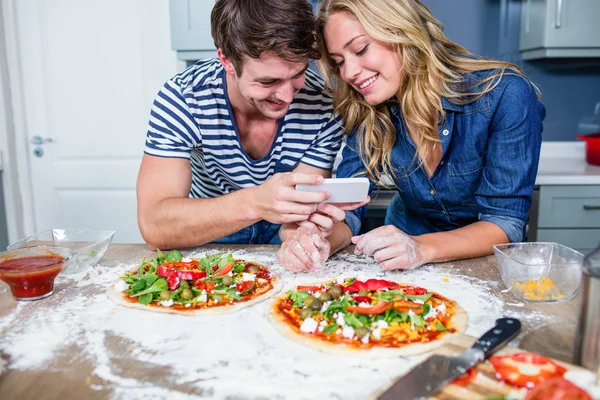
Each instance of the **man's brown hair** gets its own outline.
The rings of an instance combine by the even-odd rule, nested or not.
[[[222,49],[223,54],[232,61],[238,76],[242,74],[243,54],[256,59],[266,52],[271,53],[287,61],[294,62],[301,62],[320,58],[320,52],[316,42],[315,27],[315,21],[311,6],[307,0],[217,0],[211,14],[211,32],[216,47]]]

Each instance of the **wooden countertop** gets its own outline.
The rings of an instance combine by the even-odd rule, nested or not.
[[[368,361],[330,356],[290,343],[271,328],[265,318],[268,301],[234,314],[221,317],[187,317],[157,314],[122,308],[111,303],[104,293],[110,282],[145,258],[153,258],[156,254],[143,245],[127,245],[113,244],[97,267],[76,277],[58,279],[53,296],[36,302],[15,302],[4,284],[0,282],[0,353],[6,368],[0,378],[0,397],[4,400],[53,399],[190,398],[362,398],[421,360],[426,356],[382,361]],[[279,270],[283,283],[304,282],[343,274],[365,274],[441,287],[454,285],[460,304],[469,311],[470,322],[468,334],[481,334],[491,327],[490,322],[503,315],[519,318],[523,325],[522,333],[510,344],[568,362],[571,358],[576,317],[577,301],[549,304],[524,304],[504,288],[493,256],[431,265],[412,272],[382,272],[374,261],[354,256],[349,248],[332,258],[322,271],[304,275],[295,275]],[[205,246],[194,250],[194,254],[209,251],[232,251],[243,258],[253,258],[275,269],[279,268],[274,255],[279,246]],[[478,308],[487,308],[485,315],[478,314]],[[177,344],[185,344],[189,349],[180,349]],[[69,313],[56,313],[69,307]],[[57,321],[53,314],[60,316],[64,321]],[[185,354],[183,363],[177,354]]]

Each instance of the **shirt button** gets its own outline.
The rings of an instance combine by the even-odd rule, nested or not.
[[[442,132],[443,135],[446,136],[450,133],[449,132],[447,129],[444,129]]]
[[[443,166],[445,162],[442,160],[440,163],[441,166]]]
[[[431,189],[430,193],[432,194],[430,195],[435,195],[435,190],[433,189]]]

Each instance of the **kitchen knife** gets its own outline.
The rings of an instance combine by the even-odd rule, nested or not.
[[[519,320],[512,318],[501,318],[496,321],[496,325],[477,340],[473,346],[460,355],[452,356],[433,355],[411,370],[396,382],[377,399],[382,400],[397,400],[424,399],[436,393],[443,387],[462,375],[478,363],[483,361],[495,351],[503,346],[521,330],[521,324]]]

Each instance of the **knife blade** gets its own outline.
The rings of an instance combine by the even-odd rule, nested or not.
[[[433,355],[411,370],[396,382],[377,399],[382,400],[395,400],[424,399],[436,393],[443,387],[462,375],[478,363],[485,360],[495,351],[503,346],[521,330],[521,324],[519,320],[512,318],[501,318],[496,321],[496,325],[479,338],[473,346],[460,355],[453,356]]]

